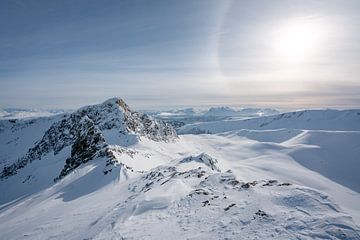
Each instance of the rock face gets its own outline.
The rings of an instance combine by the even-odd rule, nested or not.
[[[163,122],[164,121],[157,120],[145,114],[133,111],[129,107],[121,98],[112,98],[99,105],[88,106],[80,109],[75,113],[88,116],[100,130],[104,130],[117,129],[122,134],[135,134],[140,136],[144,136],[155,141],[167,141],[176,136],[176,132],[170,125]]]
[[[213,158],[207,154],[206,153],[202,153],[196,156],[190,156],[180,161],[180,163],[193,162],[191,161],[202,163],[206,165],[211,168],[211,169],[216,171],[221,172],[220,168],[217,165],[218,162],[217,159]]]
[[[170,141],[178,137],[172,126],[160,120],[157,120],[145,114],[133,111],[129,107],[121,98],[112,98],[101,104],[83,107],[69,115],[65,115],[60,121],[54,123],[45,133],[41,140],[35,143],[35,146],[29,149],[25,156],[21,157],[16,162],[9,166],[5,166],[0,175],[0,179],[15,175],[19,169],[23,168],[28,164],[35,160],[39,160],[46,155],[52,152],[56,155],[66,147],[71,146],[71,156],[66,159],[65,164],[60,174],[56,179],[60,179],[84,163],[98,157],[103,157],[107,158],[107,163],[114,164],[116,159],[111,152],[111,147],[107,142],[104,131],[109,131],[114,135],[124,139],[128,138],[140,140],[140,137],[145,137],[154,141]]]

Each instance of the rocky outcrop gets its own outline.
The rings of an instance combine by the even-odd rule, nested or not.
[[[143,136],[156,141],[167,141],[177,136],[175,131],[170,124],[164,122],[153,118],[153,117],[131,110],[127,104],[121,98],[112,98],[99,105],[88,106],[78,110],[79,114],[87,116],[94,121],[95,125],[101,130],[117,129],[118,132],[122,134],[134,134],[139,136]]]
[[[217,159],[213,158],[209,155],[205,153],[202,153],[196,156],[190,156],[180,161],[180,163],[182,163],[193,162],[191,161],[202,163],[209,167],[213,170],[220,172],[221,172],[220,168],[217,165],[218,162]]]

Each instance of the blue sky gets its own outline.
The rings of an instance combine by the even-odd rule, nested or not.
[[[75,108],[86,104],[97,103],[114,96],[121,96],[135,108],[146,108],[203,105],[267,106],[283,108],[311,108],[324,107],[347,108],[360,107],[360,0],[272,1],[217,1],[207,0],[189,1],[118,1],[79,1],[2,0],[0,4],[0,107]]]

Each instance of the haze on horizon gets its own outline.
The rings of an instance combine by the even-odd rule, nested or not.
[[[184,1],[118,1],[114,0],[94,1],[5,0],[0,2],[0,107],[74,108],[101,101],[114,96],[119,96],[138,109],[171,106],[231,105],[288,108],[360,108],[360,0],[289,0],[269,1],[265,0],[247,1],[214,0]]]

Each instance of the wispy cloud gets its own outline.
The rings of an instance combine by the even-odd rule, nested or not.
[[[60,1],[1,1],[0,6],[0,30],[2,34],[0,41],[0,101],[2,106],[37,107],[67,107],[72,108],[116,95],[126,98],[137,107],[168,105],[228,104],[233,105],[267,105],[287,107],[315,107],[319,106],[348,107],[359,106],[358,96],[360,92],[358,81],[360,56],[360,35],[359,30],[360,6],[358,1],[342,1],[338,0],[322,1],[220,1],[157,1],[151,3],[147,1],[77,1],[73,3]],[[323,51],[299,64],[282,62],[269,51],[270,34],[281,24],[295,18],[309,18],[322,22],[327,35],[321,47]]]

